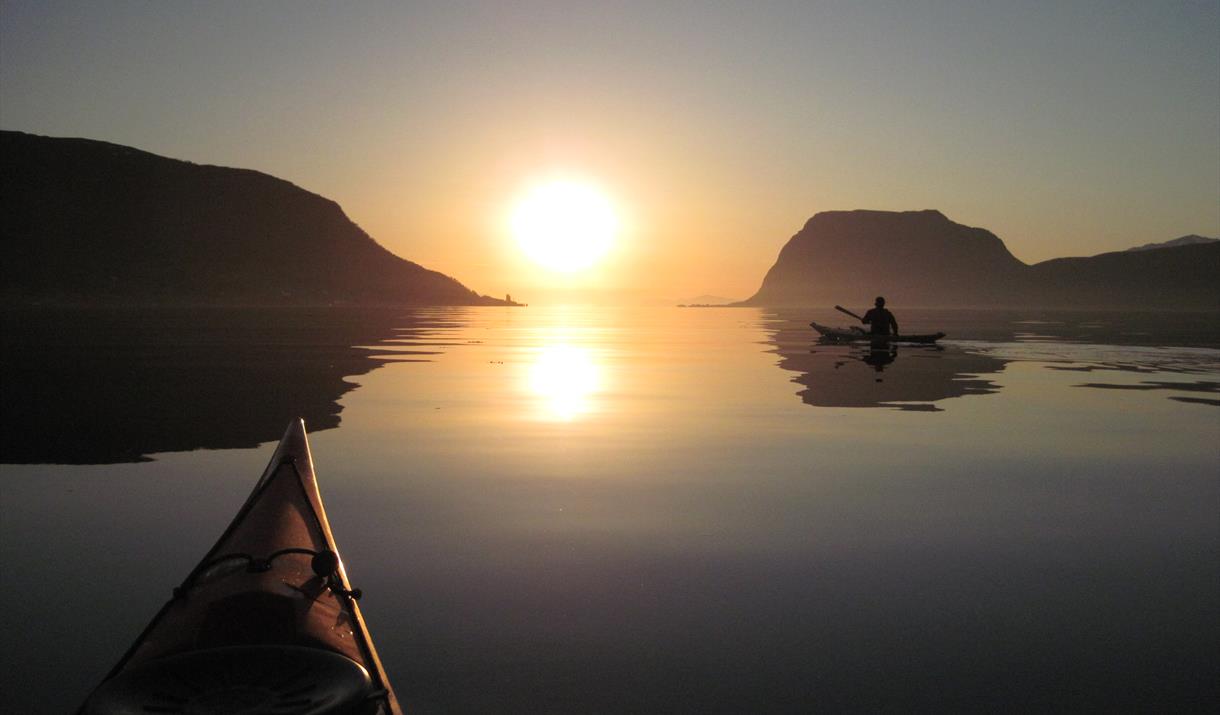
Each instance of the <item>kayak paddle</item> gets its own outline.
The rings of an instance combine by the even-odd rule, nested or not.
[[[835,309],[853,317],[863,322],[863,318],[860,316],[838,305],[833,306]]]

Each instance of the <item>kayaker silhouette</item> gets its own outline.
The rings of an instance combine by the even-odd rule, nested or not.
[[[862,322],[871,326],[871,333],[875,335],[899,335],[898,325],[892,313],[885,308],[885,298],[878,296],[875,300],[875,307],[866,312],[863,318],[861,318]]]

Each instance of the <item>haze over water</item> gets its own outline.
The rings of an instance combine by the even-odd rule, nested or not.
[[[27,650],[5,649],[0,689],[14,712],[65,712],[79,703],[222,530],[260,473],[289,417],[306,415],[323,497],[381,656],[407,712],[764,712],[895,709],[1071,709],[1140,704],[1202,709],[1217,702],[1220,583],[1220,332],[1213,316],[898,312],[904,328],[950,333],[939,348],[819,345],[807,321],[842,323],[832,311],[793,314],[751,309],[459,308],[371,315],[286,310],[250,318],[172,312],[138,320],[110,313],[90,331],[8,330],[4,340],[5,423],[40,427],[6,434],[4,461],[75,462],[0,466],[0,544],[7,592],[21,594],[0,616],[0,627]],[[53,416],[88,415],[57,433]],[[107,420],[147,426],[112,435]],[[90,356],[90,379],[72,356]]]

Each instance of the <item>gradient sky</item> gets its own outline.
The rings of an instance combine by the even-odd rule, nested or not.
[[[579,293],[634,302],[711,293],[740,298],[753,293],[784,242],[818,210],[938,208],[955,221],[992,230],[1025,262],[1103,252],[1192,233],[1220,236],[1220,2],[697,2],[556,2],[320,3],[4,2],[0,2],[0,126],[39,134],[96,138],[193,161],[258,169],[339,201],[352,219],[397,254],[449,274],[478,291],[543,302]],[[585,177],[601,186],[621,210],[625,232],[601,270],[558,280],[522,260],[505,227],[510,204],[533,180],[558,173]]]

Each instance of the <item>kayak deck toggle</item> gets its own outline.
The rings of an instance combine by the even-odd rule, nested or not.
[[[306,548],[292,547],[277,550],[263,559],[247,553],[231,553],[216,557],[200,565],[188,578],[184,583],[171,590],[174,599],[185,598],[203,576],[214,577],[218,566],[230,561],[245,562],[245,572],[254,574],[270,572],[276,558],[287,555],[304,555],[311,556],[310,566],[314,574],[323,579],[327,587],[333,592],[358,600],[363,596],[362,590],[358,588],[347,589],[337,577],[340,563],[338,555],[330,549],[315,550]]]

